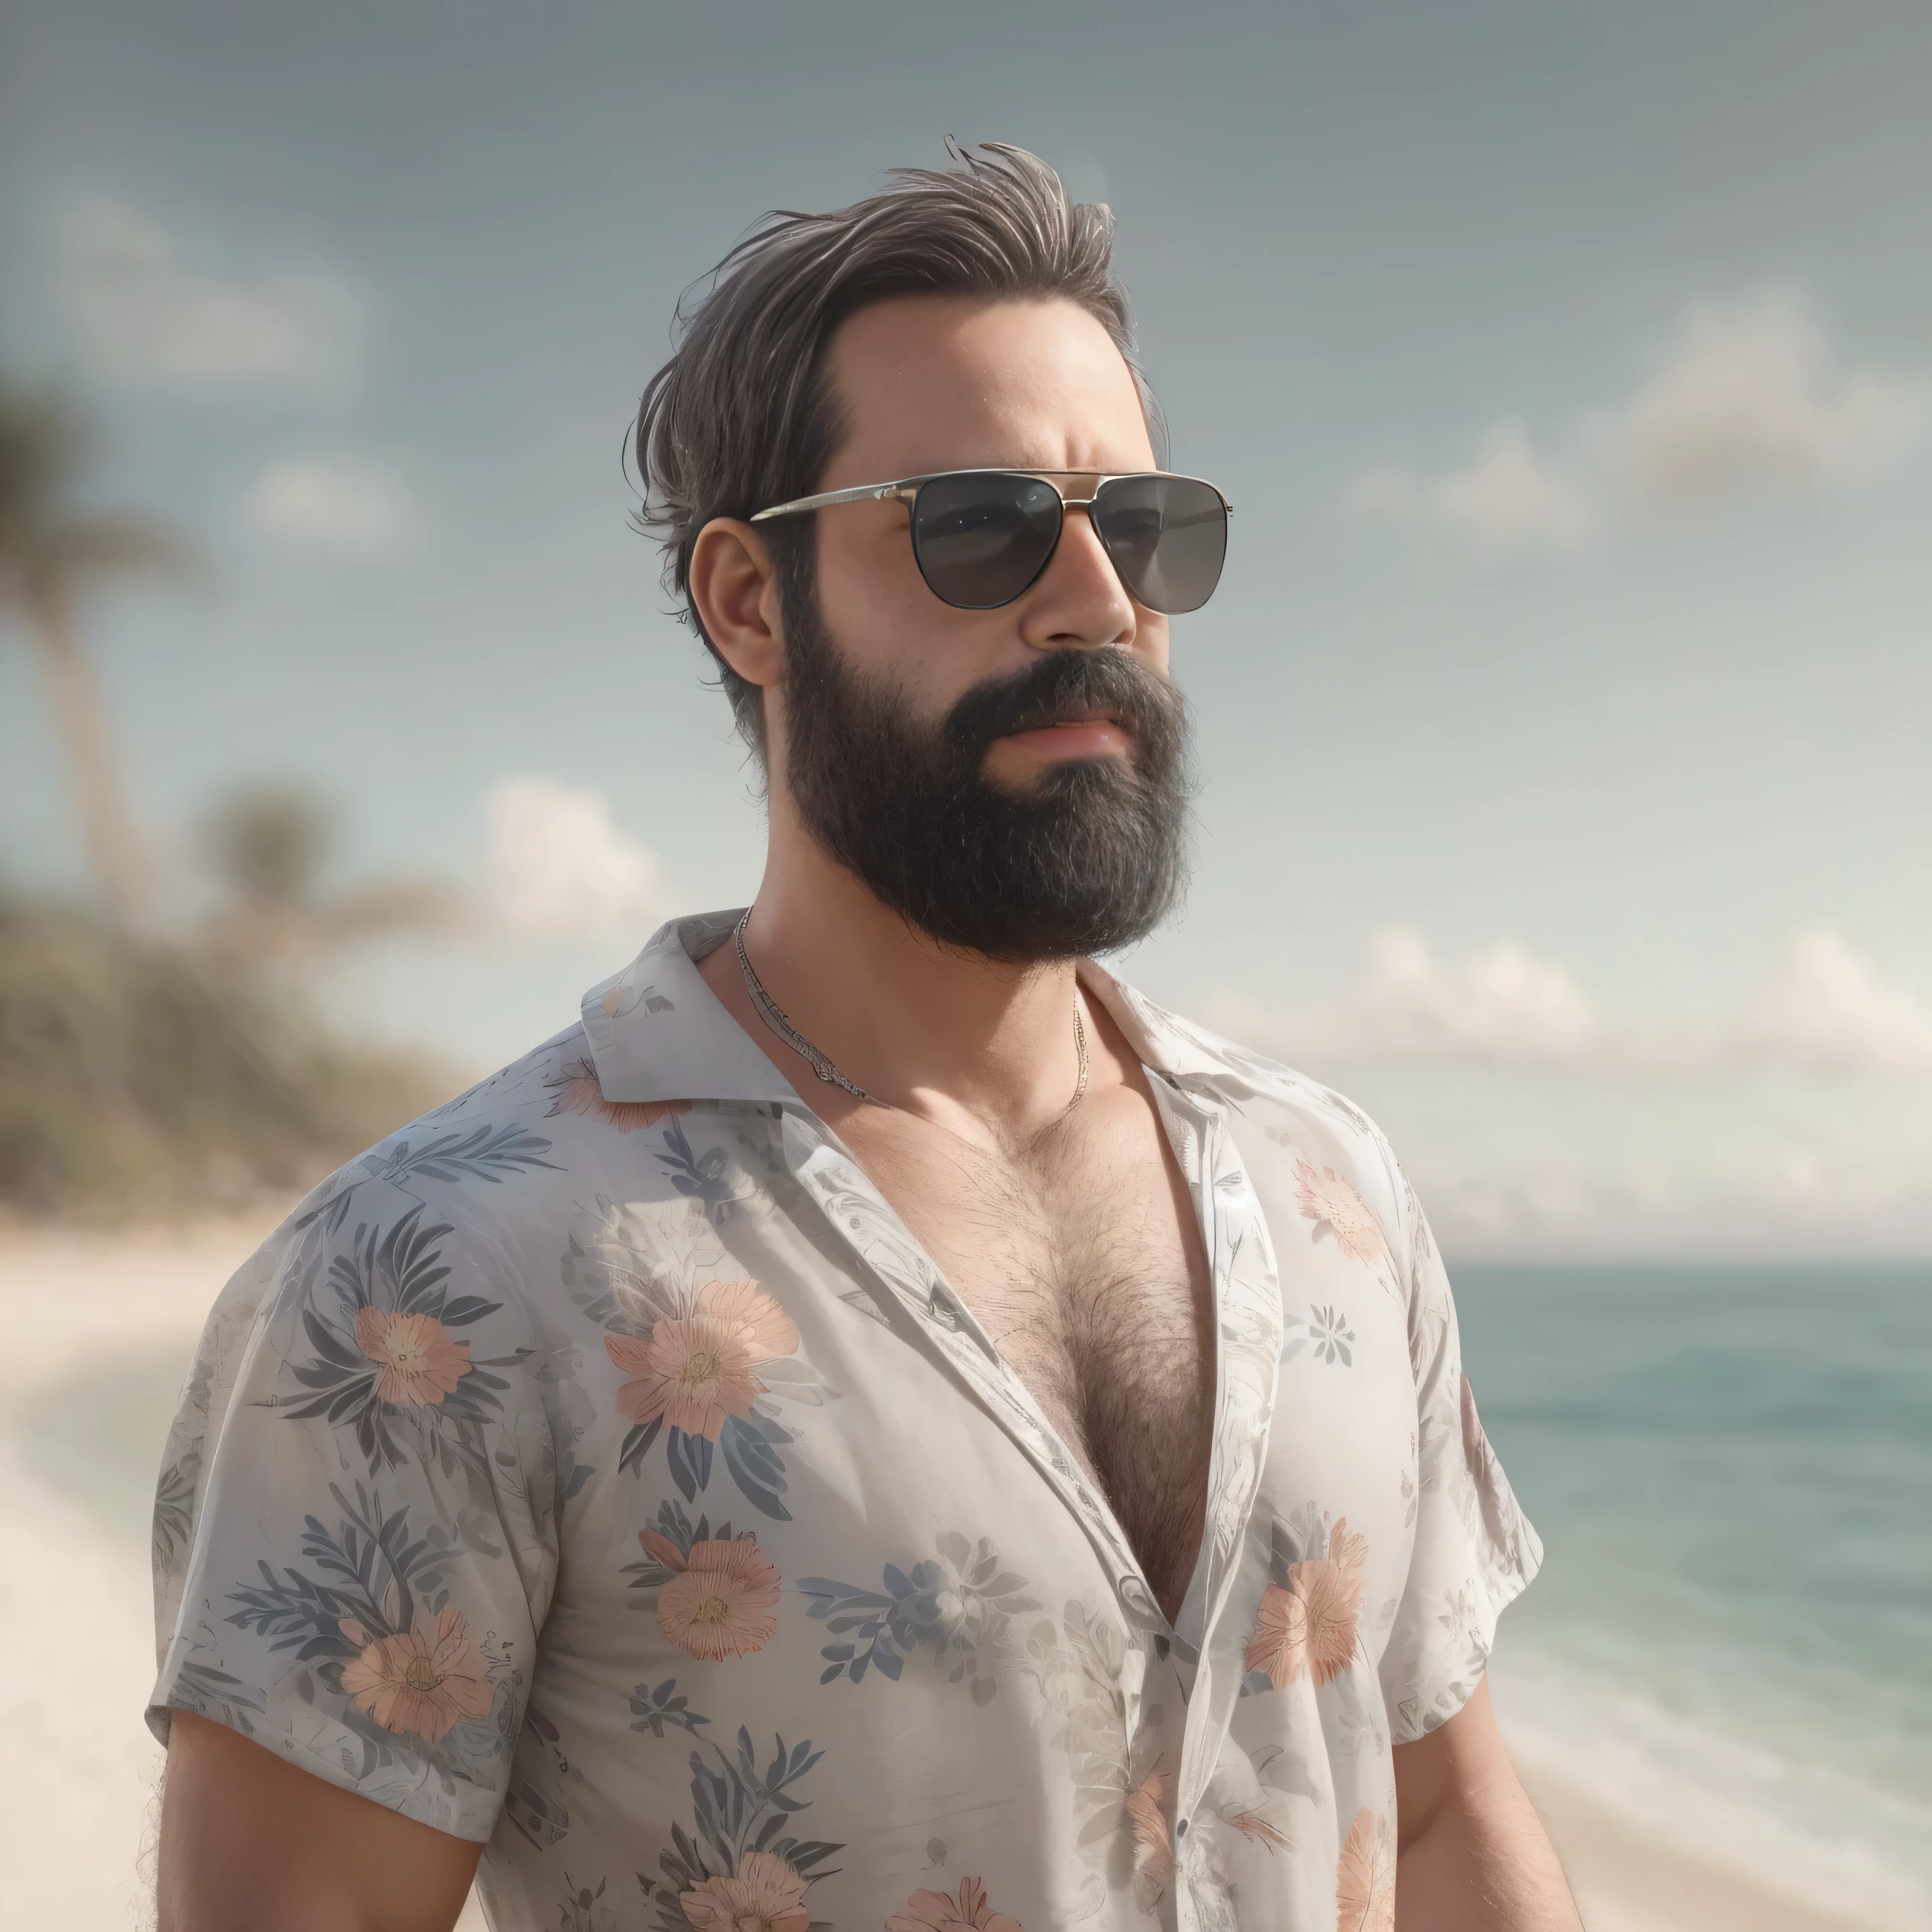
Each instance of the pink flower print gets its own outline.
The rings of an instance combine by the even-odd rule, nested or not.
[[[340,1620],[338,1628],[362,1652],[341,1671],[342,1690],[376,1724],[392,1732],[412,1732],[434,1744],[466,1717],[485,1717],[492,1706],[493,1693],[478,1648],[470,1640],[464,1619],[453,1605],[444,1606],[433,1633],[419,1623],[408,1633],[372,1640],[362,1624],[350,1618]]]
[[[1285,1689],[1306,1673],[1318,1688],[1348,1669],[1354,1658],[1360,1602],[1366,1586],[1366,1538],[1348,1531],[1344,1517],[1336,1519],[1330,1532],[1328,1557],[1298,1562],[1289,1568],[1287,1585],[1269,1584],[1259,1605],[1255,1633],[1244,1654],[1246,1669],[1266,1672],[1274,1689]]]
[[[613,1102],[605,1099],[593,1062],[585,1058],[567,1063],[543,1084],[557,1094],[545,1118],[566,1113],[598,1116],[624,1135],[648,1128],[660,1120],[688,1112],[691,1102],[684,1100],[648,1102]]]
[[[800,1345],[796,1327],[775,1300],[760,1292],[753,1280],[708,1282],[698,1293],[695,1306],[698,1316],[723,1322],[735,1328],[751,1351],[753,1361],[760,1363],[793,1354]]]
[[[1136,1874],[1156,1888],[1164,1888],[1174,1877],[1175,1858],[1171,1828],[1166,1814],[1169,1780],[1157,1767],[1126,1797],[1126,1809],[1134,1841],[1134,1866]]]
[[[401,1405],[440,1405],[470,1368],[469,1342],[451,1340],[440,1321],[424,1314],[394,1314],[370,1304],[358,1308],[355,1330],[356,1345],[364,1356],[377,1364],[376,1392],[382,1402]]]
[[[804,1905],[806,1882],[787,1861],[770,1852],[753,1852],[741,1859],[735,1876],[713,1876],[680,1894],[680,1904],[694,1932],[808,1932],[808,1914]]]
[[[796,1327],[776,1302],[748,1281],[710,1282],[699,1294],[691,1318],[659,1320],[645,1337],[606,1335],[604,1345],[613,1364],[635,1378],[621,1387],[616,1400],[620,1410],[638,1424],[662,1418],[686,1434],[716,1441],[728,1417],[746,1417],[766,1386],[753,1371],[758,1366],[796,1351],[800,1340]]]
[[[914,1893],[886,1922],[885,1932],[1024,1932],[1021,1923],[1006,1915],[993,1911],[987,1902],[985,1886],[977,1877],[963,1878],[956,1898],[925,1889]]]
[[[1348,1531],[1346,1516],[1336,1517],[1328,1532],[1327,1555],[1330,1562],[1344,1568],[1360,1570],[1366,1564],[1369,1542],[1365,1534]]]
[[[1339,1858],[1337,1872],[1337,1932],[1395,1932],[1396,1868],[1393,1834],[1387,1819],[1376,1818],[1365,1807],[1356,1814]]]
[[[659,1590],[657,1614],[665,1638],[697,1658],[712,1661],[752,1654],[762,1648],[776,1633],[776,1620],[768,1612],[779,1598],[780,1573],[759,1551],[754,1538],[696,1541],[686,1556],[659,1533],[641,1530],[640,1540],[648,1554],[676,1573]]]
[[[1340,1252],[1354,1260],[1370,1263],[1383,1257],[1387,1250],[1381,1228],[1355,1188],[1328,1167],[1318,1170],[1304,1159],[1297,1159],[1297,1196],[1303,1216],[1315,1222],[1317,1240],[1324,1232],[1332,1235]]]

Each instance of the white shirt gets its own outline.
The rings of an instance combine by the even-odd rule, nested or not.
[[[1168,1015],[1090,964],[1079,970],[1142,1060],[1211,1264],[1218,1341],[1207,1531],[1180,1617],[1164,1617],[1112,1513],[958,1297],[860,1167],[710,992],[693,963],[729,935],[735,912],[668,925],[626,971],[586,994],[578,1026],[382,1144],[320,1187],[233,1280],[213,1310],[164,1462],[154,1533],[160,1670],[149,1723],[184,1708],[236,1727],[314,1774],[485,1848],[478,1882],[494,1925],[756,1932],[1169,1928],[1392,1928],[1396,1802],[1390,1751],[1454,1715],[1480,1680],[1500,1610],[1534,1575],[1541,1552],[1484,1439],[1462,1373],[1451,1294],[1422,1214],[1384,1139],[1339,1096]]]

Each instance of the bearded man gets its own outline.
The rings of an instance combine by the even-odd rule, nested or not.
[[[163,1928],[449,1927],[474,1874],[492,1924],[682,1932],[1241,1927],[1251,1932],[1574,1928],[1561,1871],[1500,1744],[1484,1679],[1497,1616],[1540,1558],[1470,1404],[1448,1286],[1422,1215],[1384,1138],[1344,1100],[1156,1008],[1090,959],[1142,938],[1172,908],[1183,882],[1189,760],[1168,626],[1214,590],[1228,526],[1219,490],[1168,470],[1109,263],[1111,222],[1024,152],[994,148],[830,215],[776,217],[730,255],[645,396],[637,438],[650,523],[767,781],[770,856],[752,907],[675,920],[583,1004],[581,1023],[335,1174],[296,1211],[217,1304],[164,1466],[157,1532],[162,1667],[149,1718],[170,1748],[160,1874]]]

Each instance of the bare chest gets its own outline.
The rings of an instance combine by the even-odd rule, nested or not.
[[[862,1160],[1112,1507],[1163,1609],[1176,1613],[1193,1567],[1203,1523],[1212,1418],[1213,1326],[1211,1283],[1191,1206],[1155,1118],[1138,1095],[1119,1094],[1039,1159],[1007,1161],[903,1116],[874,1116],[846,1136]]]

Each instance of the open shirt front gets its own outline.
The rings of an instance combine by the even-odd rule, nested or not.
[[[162,1467],[154,1536],[160,1666],[149,1723],[184,1708],[234,1727],[318,1777],[485,1848],[478,1885],[495,1927],[782,1932],[1241,1927],[1250,1932],[1393,1928],[1396,1802],[1390,1751],[1454,1715],[1481,1678],[1499,1611],[1534,1574],[1541,1552],[1484,1439],[1461,1369],[1452,1298],[1422,1214],[1384,1138],[1358,1110],[1324,1088],[1177,1019],[1090,964],[1080,974],[1141,1057],[1211,1262],[1216,1324],[1214,1433],[1203,1546],[1178,1619],[1164,1617],[1113,1514],[958,1296],[850,1155],[715,999],[694,964],[730,934],[734,912],[672,922],[625,972],[585,996],[582,1023],[386,1142],[319,1187],[233,1279],[212,1312]]]

